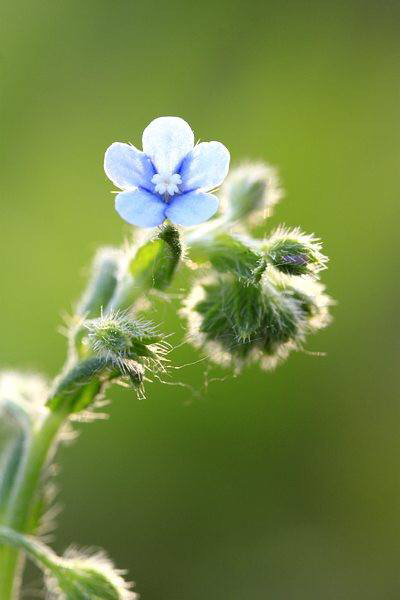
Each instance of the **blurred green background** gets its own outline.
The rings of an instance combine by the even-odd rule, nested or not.
[[[119,566],[127,568],[144,600],[303,600],[394,600],[400,598],[400,439],[398,314],[399,310],[399,132],[400,2],[385,0],[309,1],[297,0],[169,2],[108,0],[18,0],[1,4],[0,63],[2,85],[1,152],[1,364],[55,373],[64,359],[65,341],[56,330],[80,293],[90,259],[99,244],[117,244],[131,232],[113,210],[112,186],[101,170],[104,149],[115,139],[139,144],[143,127],[157,115],[180,115],[191,124],[198,138],[224,141],[236,162],[252,157],[278,165],[287,194],[269,224],[298,225],[321,236],[332,262],[323,279],[338,302],[333,326],[308,341],[309,351],[327,351],[325,359],[298,353],[271,375],[252,368],[236,378],[204,384],[222,373],[199,364],[176,372],[176,378],[194,385],[203,394],[194,398],[185,388],[152,384],[145,402],[118,388],[113,388],[109,420],[81,426],[78,442],[59,453],[62,512],[55,545],[61,551],[71,542],[105,547]],[[175,331],[177,344],[183,337],[173,305],[164,305],[161,316],[163,330]],[[176,365],[196,360],[200,355],[186,345],[174,354]]]

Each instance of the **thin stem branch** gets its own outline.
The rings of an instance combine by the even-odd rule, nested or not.
[[[32,504],[42,472],[44,466],[47,462],[57,434],[68,414],[62,409],[47,415],[33,434],[18,472],[2,523],[15,531],[24,532],[28,521]],[[19,553],[17,549],[4,546],[0,549],[0,600],[11,600],[17,596],[21,577],[17,570],[19,559]]]

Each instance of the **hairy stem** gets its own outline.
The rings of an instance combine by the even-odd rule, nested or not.
[[[28,522],[33,500],[35,496],[44,465],[46,464],[58,431],[67,417],[65,410],[58,410],[48,414],[33,433],[20,466],[6,510],[1,523],[16,531],[24,532]],[[18,568],[20,560],[18,549],[0,545],[0,600],[11,600],[17,598],[20,583],[22,567]]]

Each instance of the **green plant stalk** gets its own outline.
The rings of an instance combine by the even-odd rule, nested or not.
[[[25,532],[33,501],[43,469],[46,463],[58,432],[65,421],[68,415],[64,408],[48,414],[33,434],[18,472],[2,523],[15,531]],[[13,600],[17,597],[20,581],[20,572],[21,568],[19,550],[4,545],[0,550],[0,600]]]

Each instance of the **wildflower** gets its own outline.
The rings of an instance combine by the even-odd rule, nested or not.
[[[221,184],[227,175],[230,157],[228,150],[224,145],[216,141],[204,142],[194,145],[194,134],[190,127],[183,119],[176,117],[161,117],[152,121],[143,132],[143,152],[129,144],[115,142],[106,151],[104,163],[105,172],[111,181],[122,190],[116,197],[116,209],[122,218],[131,224],[143,227],[152,227],[160,225],[167,218],[176,225],[192,226],[207,220],[218,210],[218,198],[209,192]]]

